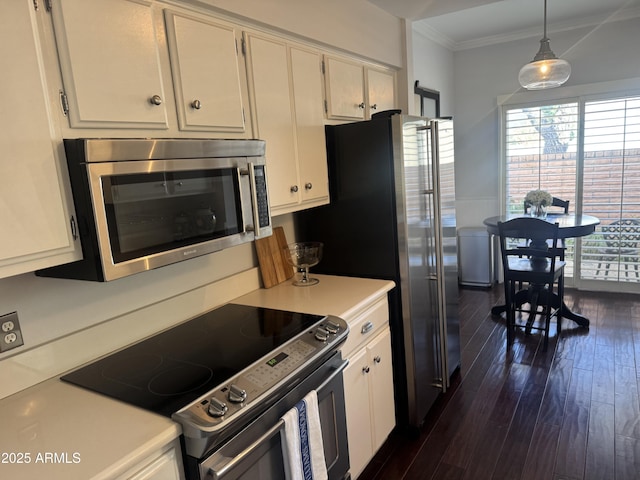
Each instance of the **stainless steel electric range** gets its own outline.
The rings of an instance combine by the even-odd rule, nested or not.
[[[312,390],[317,391],[326,462],[330,480],[347,479],[349,466],[342,372],[347,363],[342,359],[339,348],[348,336],[348,325],[339,317],[314,315],[235,304],[227,304],[64,375],[63,380],[172,418],[182,425],[182,443],[187,478],[207,479],[284,478],[282,454],[282,415]]]

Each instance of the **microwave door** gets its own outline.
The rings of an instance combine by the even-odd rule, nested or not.
[[[103,270],[107,279],[117,278],[212,252],[241,242],[237,237],[245,234],[238,168],[233,167],[209,169],[200,168],[198,161],[184,161],[180,163],[181,170],[172,170],[168,160],[162,169],[159,161],[137,162],[89,165],[91,187],[98,247]]]

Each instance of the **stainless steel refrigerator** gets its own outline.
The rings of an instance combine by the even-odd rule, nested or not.
[[[458,282],[454,174],[453,123],[450,119],[430,119],[389,113],[367,121],[326,127],[331,204],[295,214],[296,235],[299,240],[320,241],[325,243],[323,258],[313,272],[394,280],[397,286],[389,295],[397,421],[399,426],[414,429],[420,426],[437,397],[448,388],[451,376],[460,363],[458,305]]]

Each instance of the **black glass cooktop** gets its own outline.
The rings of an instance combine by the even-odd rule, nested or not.
[[[232,304],[227,304],[143,341],[99,360],[61,377],[63,380],[155,412],[169,416],[222,383],[298,334],[308,330],[325,317],[321,316]]]

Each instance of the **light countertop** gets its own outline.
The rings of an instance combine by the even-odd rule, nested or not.
[[[175,440],[181,433],[180,426],[170,419],[63,382],[56,377],[0,400],[0,478],[95,479],[111,479],[127,471]],[[312,275],[321,279],[319,284],[307,287],[294,287],[290,281],[268,289],[259,289],[237,298],[232,302],[308,313],[337,315],[348,321],[395,286],[389,281],[319,275]]]
[[[169,419],[63,382],[54,378],[2,400],[0,415],[0,479],[102,479],[113,478],[162,448],[180,435],[180,426]]]
[[[369,305],[373,299],[384,295],[395,286],[392,281],[372,279],[322,275],[313,273],[309,276],[320,279],[319,284],[303,287],[293,286],[290,280],[268,289],[259,289],[233,300],[233,303],[240,303],[250,305],[308,313],[339,316],[347,321],[355,316]]]

